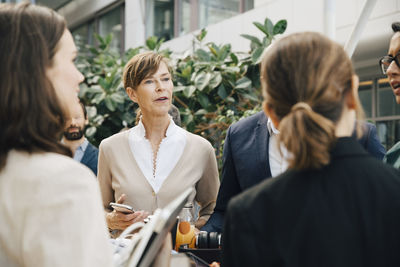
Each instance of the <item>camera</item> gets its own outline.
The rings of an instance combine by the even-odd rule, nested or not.
[[[221,248],[222,238],[222,234],[217,232],[212,232],[200,231],[196,239],[196,248],[202,249],[206,248],[211,249],[216,249]]]

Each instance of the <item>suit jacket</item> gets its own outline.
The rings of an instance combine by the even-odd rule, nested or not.
[[[88,143],[88,145],[83,156],[81,160],[81,163],[85,165],[92,170],[95,175],[97,175],[98,156],[99,151],[98,148],[97,148],[90,143]]]
[[[400,266],[400,212],[400,172],[372,157],[351,137],[339,138],[331,154],[331,162],[320,170],[288,171],[273,179],[266,180],[232,199],[227,210],[223,239],[223,266],[353,266]]]
[[[267,118],[263,112],[259,112],[232,125],[228,129],[224,145],[222,173],[221,179],[222,179],[214,212],[202,230],[210,232],[222,232],[225,211],[228,203],[231,198],[248,188],[272,176],[269,163],[269,133],[267,127]],[[377,158],[382,159],[385,153],[385,150],[379,141],[376,132],[376,127],[372,124],[366,122],[363,136],[359,141],[365,149]]]

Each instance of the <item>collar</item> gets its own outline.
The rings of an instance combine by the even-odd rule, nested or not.
[[[331,152],[332,158],[344,157],[349,156],[360,155],[367,156],[369,155],[354,137],[341,137],[337,139]]]
[[[84,153],[88,145],[88,140],[85,138],[83,143],[77,148],[78,149],[76,150],[81,149]]]
[[[146,132],[145,128],[142,122],[142,117],[140,117],[140,119],[136,127],[133,128],[137,128],[136,135],[141,138],[145,140]],[[174,122],[171,116],[169,114],[170,121],[166,133],[166,137],[172,136],[176,131],[178,127]]]
[[[272,121],[272,120],[268,117],[267,125],[267,129],[268,129],[270,135],[278,135],[280,133],[278,129],[277,130]]]

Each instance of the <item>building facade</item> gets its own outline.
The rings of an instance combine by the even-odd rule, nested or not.
[[[67,18],[68,25],[76,39],[84,43],[94,44],[93,33],[104,35],[112,32],[114,36],[112,48],[121,52],[129,48],[143,45],[147,37],[154,36],[165,38],[164,48],[170,48],[176,55],[192,49],[194,35],[200,28],[206,28],[208,32],[204,42],[210,41],[220,44],[230,43],[234,51],[249,51],[249,41],[241,37],[240,34],[260,35],[259,30],[251,23],[255,21],[262,22],[267,16],[274,22],[286,18],[288,25],[285,34],[302,31],[315,31],[324,33],[343,45],[348,41],[366,0],[225,0],[84,0],[37,0],[30,1],[46,5],[56,9]],[[380,72],[378,60],[387,53],[390,38],[392,34],[391,23],[400,20],[400,0],[378,0],[373,10],[352,58],[361,82],[359,90],[360,97],[368,120],[376,124],[379,137],[386,148],[390,148],[395,142],[400,140],[400,105],[396,104],[388,81]]]

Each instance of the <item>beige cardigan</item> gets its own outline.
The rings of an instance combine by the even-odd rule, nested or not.
[[[112,252],[108,238],[108,232],[102,207],[99,189],[94,175],[87,167],[65,156],[53,153],[39,153],[29,154],[25,152],[9,151],[5,168],[0,173],[0,266],[12,267],[17,266],[82,267],[105,266],[112,266]]]
[[[185,147],[181,157],[170,174],[165,180],[158,193],[155,193],[140,169],[135,160],[129,145],[129,130],[116,134],[102,141],[99,150],[98,179],[100,186],[104,207],[106,211],[110,211],[109,203],[117,200],[124,192],[127,196],[125,203],[132,206],[136,210],[144,210],[153,213],[155,209],[164,207],[178,195],[190,186],[194,186],[196,191],[194,198],[201,206],[198,223],[202,224],[206,222],[212,213],[214,208],[219,187],[218,171],[214,149],[207,140],[199,136],[187,132],[187,139]]]

